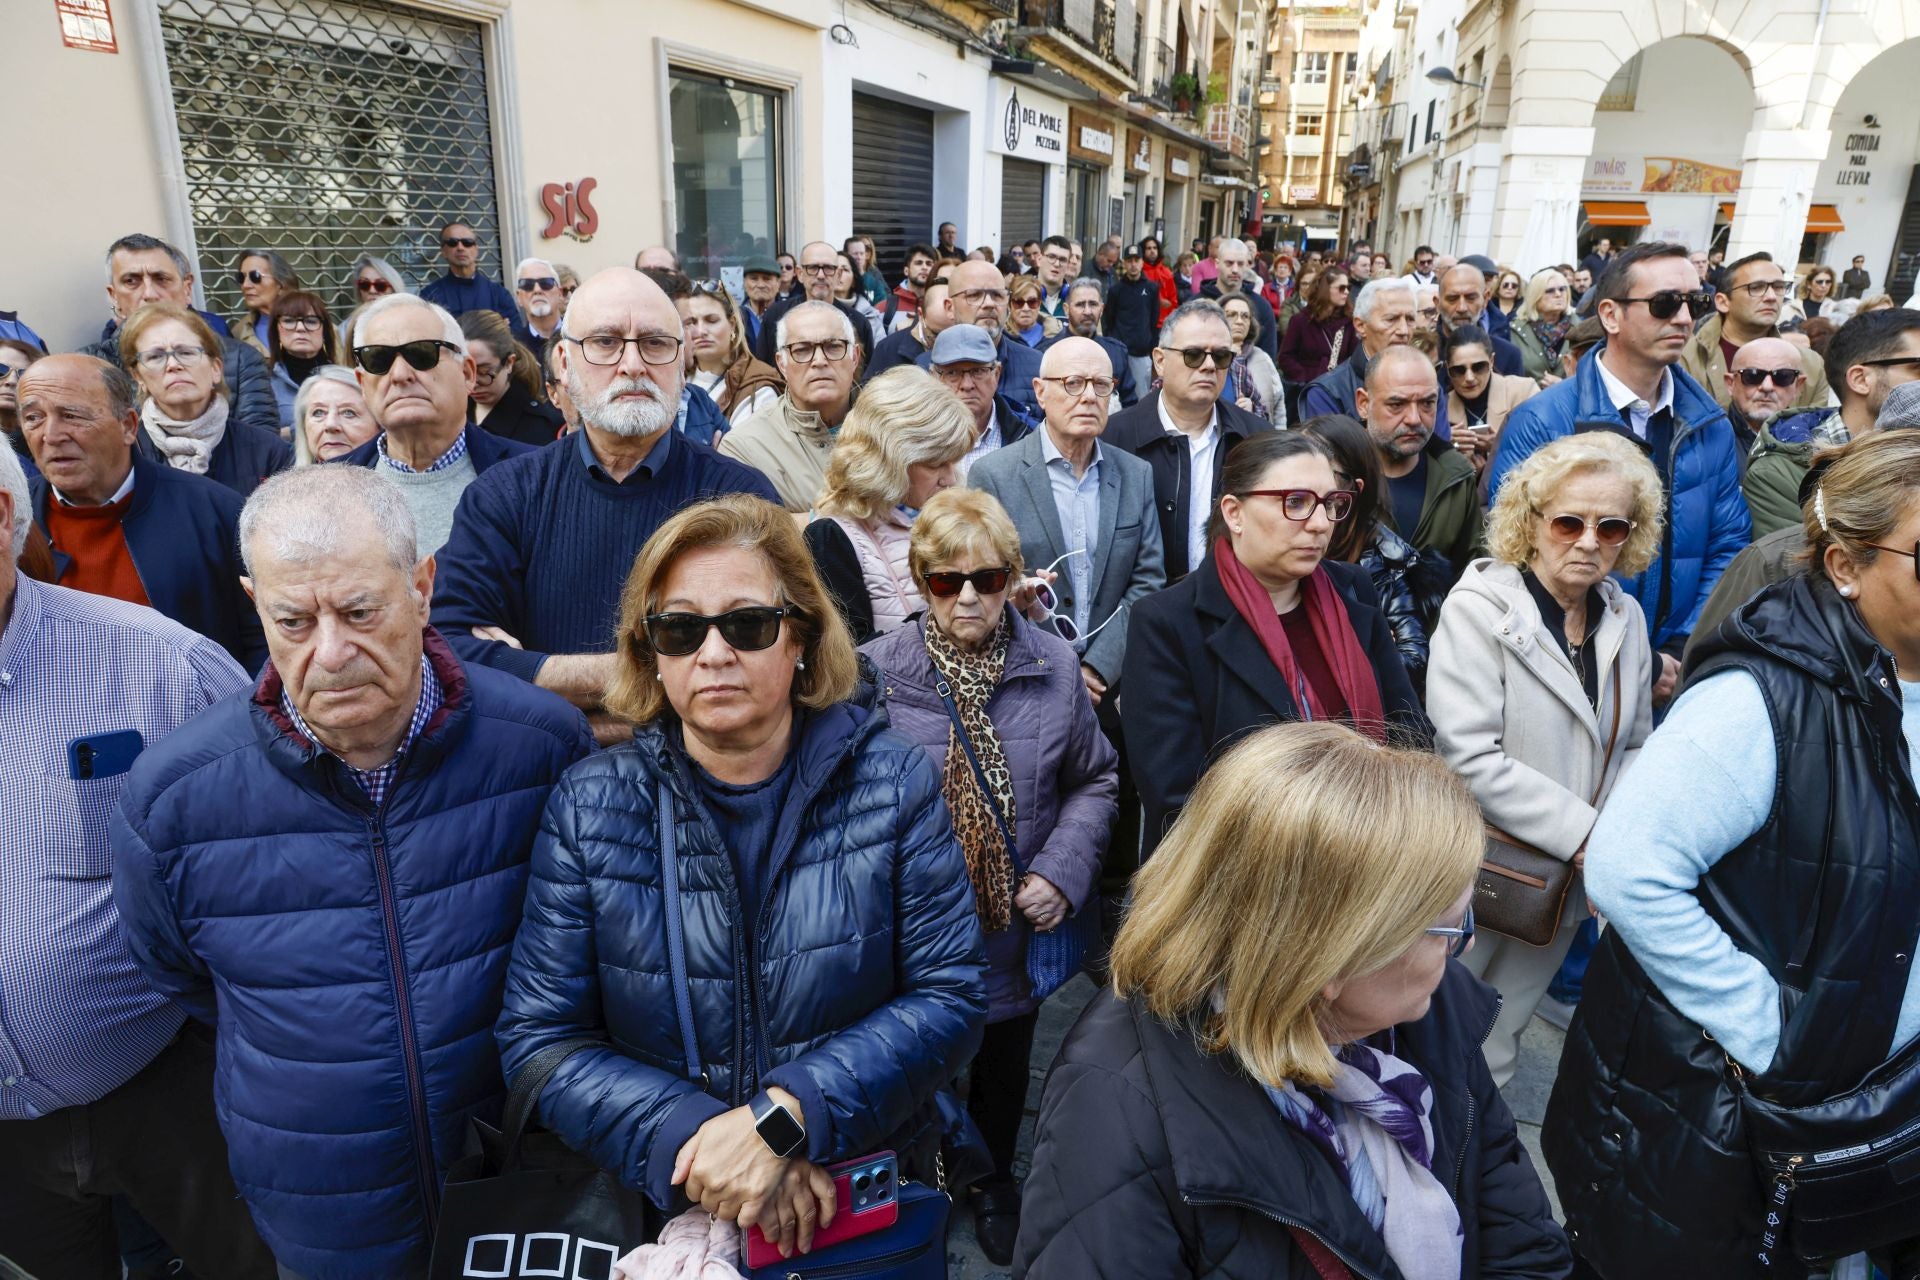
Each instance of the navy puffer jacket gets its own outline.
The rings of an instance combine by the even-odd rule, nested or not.
[[[585,1035],[609,1044],[568,1057],[541,1095],[540,1118],[575,1148],[670,1210],[676,1195],[668,1183],[677,1151],[702,1123],[775,1084],[802,1101],[810,1161],[823,1162],[892,1147],[907,1160],[927,1142],[933,1095],[976,1052],[985,1018],[984,950],[966,871],[933,768],[921,747],[892,732],[869,684],[852,700],[805,716],[798,735],[794,775],[762,880],[767,889],[758,920],[744,927],[732,861],[696,792],[669,725],[643,726],[634,741],[571,768],[548,804],[535,850],[525,918],[514,949],[498,1033],[508,1078],[547,1043]],[[707,1089],[689,1079],[670,981],[655,796],[663,778],[672,794],[692,1007]]]
[[[382,809],[375,810],[338,760],[298,736],[279,706],[281,679],[269,664],[256,690],[221,702],[140,755],[112,824],[115,898],[136,958],[157,988],[217,1028],[216,1106],[235,1180],[276,1259],[308,1280],[368,1280],[425,1273],[441,1179],[462,1150],[470,1116],[495,1117],[505,1090],[491,1031],[526,882],[529,851],[547,795],[567,767],[593,749],[584,717],[556,696],[484,667],[465,668],[431,629],[425,642],[445,699],[402,761]]]

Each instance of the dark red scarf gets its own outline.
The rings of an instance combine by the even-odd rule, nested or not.
[[[1301,606],[1307,610],[1312,632],[1350,710],[1354,728],[1381,742],[1387,741],[1387,725],[1377,678],[1354,630],[1344,602],[1323,565],[1300,582]],[[1221,583],[1237,612],[1252,627],[1306,720],[1323,720],[1329,716],[1296,660],[1284,627],[1267,591],[1237,557],[1224,536],[1214,544],[1214,558]]]

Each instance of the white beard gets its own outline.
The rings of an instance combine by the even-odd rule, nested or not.
[[[594,395],[588,391],[577,369],[569,368],[566,388],[584,424],[625,438],[645,438],[671,426],[677,415],[678,405],[668,405],[658,386],[647,378],[616,377],[604,391]],[[641,392],[648,398],[640,400],[615,400],[628,392]]]
[[[530,300],[527,306],[529,317],[543,319],[551,316],[555,312],[551,301],[543,296],[539,296]]]

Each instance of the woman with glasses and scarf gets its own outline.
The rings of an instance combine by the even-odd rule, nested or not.
[[[229,321],[230,333],[235,339],[252,347],[265,359],[271,356],[274,305],[283,293],[300,290],[304,286],[288,260],[277,252],[263,249],[246,249],[236,259],[235,282],[241,294],[244,310]]]
[[[1569,1247],[1478,1048],[1499,1002],[1456,961],[1474,947],[1473,887],[1483,845],[1481,817],[1464,785],[1432,754],[1387,746],[1335,724],[1266,727],[1227,752],[1208,774],[1157,856],[1134,876],[1132,902],[1111,954],[1112,985],[1095,996],[1065,1040],[1044,1088],[1014,1273],[1030,1280],[1100,1280],[1117,1277],[1295,1280],[1393,1276],[1402,1280],[1557,1279],[1569,1275]]]
[[[876,664],[895,730],[921,744],[942,776],[942,791],[965,857],[987,950],[988,1028],[971,1068],[968,1106],[993,1157],[993,1173],[973,1189],[976,1237],[991,1262],[1008,1266],[1019,1226],[1020,1187],[1012,1172],[1030,1077],[1030,1058],[1040,1003],[1026,969],[1029,942],[1089,907],[1118,804],[1117,756],[1100,729],[1071,645],[1008,606],[1023,569],[1019,534],[998,501],[980,491],[950,488],[932,499],[915,522],[910,541],[910,567],[927,609],[920,620],[867,643],[862,650]]]
[[[514,943],[497,1035],[509,1083],[543,1047],[585,1037],[601,1044],[566,1058],[539,1096],[542,1123],[667,1213],[689,1201],[744,1230],[756,1225],[787,1254],[808,1251],[815,1228],[855,1206],[836,1203],[826,1165],[891,1149],[904,1177],[932,1185],[941,1178],[936,1093],[977,1047],[986,1010],[982,940],[966,868],[942,796],[941,774],[918,745],[890,731],[887,705],[869,681],[788,512],[759,498],[735,496],[699,503],[668,519],[643,546],[624,587],[607,707],[636,726],[634,740],[575,764],[551,796],[532,856],[525,917]]]
[[[141,426],[137,447],[169,467],[208,477],[247,497],[267,477],[293,465],[293,446],[276,434],[230,418],[221,346],[210,326],[196,311],[158,302],[139,308],[117,333],[121,360],[142,391]]]
[[[786,386],[778,370],[756,359],[750,351],[734,301],[722,282],[716,279],[694,280],[690,294],[676,300],[687,342],[690,383],[706,393],[732,426],[738,426],[779,399]]]
[[[1503,1087],[1515,1073],[1520,1037],[1588,914],[1579,876],[1593,824],[1651,730],[1652,655],[1640,606],[1611,576],[1639,574],[1659,551],[1663,523],[1662,492],[1657,472],[1638,449],[1616,433],[1588,432],[1555,440],[1530,456],[1503,484],[1491,514],[1486,540],[1493,557],[1472,562],[1446,601],[1434,637],[1425,693],[1440,753],[1471,788],[1489,824],[1520,844],[1575,866],[1573,880],[1551,940],[1544,947],[1485,931],[1467,966],[1505,998],[1502,1013],[1484,1049],[1495,1083]]]
[[[1430,743],[1431,733],[1366,570],[1326,558],[1336,527],[1352,515],[1355,494],[1338,483],[1329,446],[1302,432],[1266,432],[1249,437],[1230,452],[1222,470],[1206,560],[1178,584],[1136,603],[1130,616],[1122,679],[1126,711],[1123,723],[1129,765],[1145,806],[1145,851],[1157,845],[1187,802],[1207,763],[1241,736],[1277,721],[1338,720],[1383,743],[1392,736]]]
[[[1561,380],[1561,355],[1571,329],[1578,320],[1568,278],[1556,269],[1537,272],[1528,283],[1520,308],[1513,318],[1510,329],[1511,340],[1521,351],[1528,375],[1544,388]]]

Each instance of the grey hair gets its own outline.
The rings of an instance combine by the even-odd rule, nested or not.
[[[1158,341],[1161,346],[1171,346],[1174,331],[1183,320],[1194,318],[1206,318],[1215,320],[1230,329],[1225,312],[1217,301],[1205,298],[1195,298],[1177,307],[1170,313],[1160,329]]]
[[[554,272],[557,280],[557,269],[551,261],[543,258],[529,256],[521,260],[515,267],[516,277],[531,263],[538,263],[547,267],[550,272]]]
[[[1082,276],[1071,281],[1067,286],[1065,296],[1070,299],[1073,293],[1083,288],[1092,288],[1103,303],[1106,298],[1106,286],[1099,278],[1090,276]]]
[[[1355,320],[1363,321],[1370,318],[1375,304],[1387,293],[1405,293],[1417,302],[1417,296],[1413,287],[1403,276],[1370,279],[1359,292],[1353,303],[1353,315]]]
[[[371,521],[384,543],[390,565],[404,574],[412,571],[419,561],[415,520],[400,489],[371,469],[346,465],[316,465],[285,470],[264,481],[247,500],[240,515],[238,533],[242,557],[248,576],[254,576],[256,542],[261,542],[274,558],[308,564],[339,553],[343,513],[357,509]]]
[[[123,421],[130,414],[135,413],[140,401],[140,392],[132,377],[120,367],[102,359],[99,370],[107,397],[109,412],[115,422]]]
[[[791,308],[780,317],[776,325],[776,348],[783,348],[786,344],[786,334],[789,321],[799,315],[818,312],[830,312],[840,321],[845,340],[857,344],[857,336],[851,320],[837,307],[830,303],[809,300],[800,303]]]
[[[11,540],[6,566],[9,572],[23,550],[32,515],[29,485],[23,468],[13,448],[5,442],[0,442],[0,489],[8,493],[12,500],[11,527]]]
[[[146,234],[135,233],[119,238],[110,245],[105,255],[104,260],[107,281],[110,285],[114,279],[113,258],[117,252],[145,252],[157,250],[167,252],[183,279],[195,275],[193,267],[182,252],[167,242]]]
[[[368,322],[386,311],[405,306],[427,309],[438,318],[443,330],[442,339],[454,346],[459,356],[466,357],[468,353],[465,335],[457,319],[444,308],[416,295],[405,293],[395,293],[374,301],[358,312],[354,324],[356,333],[364,330]]]
[[[395,295],[409,292],[406,282],[397,270],[384,258],[362,253],[355,261],[350,274],[352,279],[357,279],[362,270],[371,268],[393,288]]]
[[[304,426],[313,392],[324,382],[335,382],[350,388],[362,395],[357,377],[351,368],[331,364],[316,368],[301,385],[295,397],[292,415],[292,429],[296,466],[305,466],[319,461],[311,452]]]
[[[234,260],[237,271],[248,258],[263,258],[269,263],[269,273],[278,285],[288,291],[301,290],[303,286],[298,274],[288,259],[276,251],[262,248],[245,248],[236,254]]]

